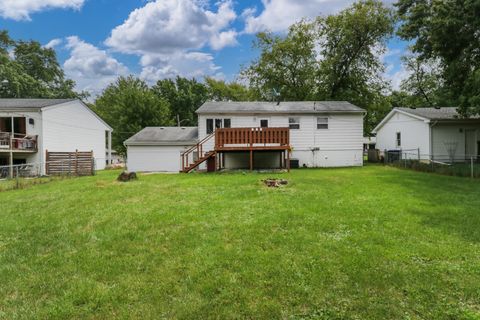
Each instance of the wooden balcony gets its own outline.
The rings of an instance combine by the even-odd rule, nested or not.
[[[12,152],[19,153],[36,153],[38,150],[38,136],[32,136],[21,134],[15,134],[4,132],[0,132],[0,153]]]
[[[227,128],[217,129],[215,132],[215,152],[230,151],[268,150],[290,150],[290,133],[289,128],[285,127],[273,128],[264,128],[256,127],[254,128]]]

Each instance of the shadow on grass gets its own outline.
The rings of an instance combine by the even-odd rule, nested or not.
[[[420,217],[425,226],[439,229],[446,234],[453,234],[471,242],[480,243],[480,181],[476,180],[468,180],[464,178],[443,176],[426,173],[409,171],[398,169],[393,169],[391,174],[386,173],[382,179],[388,184],[393,186],[400,191],[398,195],[399,200],[406,194],[417,199],[424,204],[420,207],[405,207],[407,211]],[[404,174],[402,179],[398,179],[398,174],[397,170],[401,170]]]

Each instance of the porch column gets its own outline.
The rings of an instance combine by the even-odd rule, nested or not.
[[[287,152],[287,167],[289,173],[290,171],[290,149],[288,149]]]
[[[108,153],[107,157],[108,165],[111,165],[112,163],[112,143],[111,130],[107,131],[108,141]]]
[[[250,149],[250,171],[253,171],[253,149]]]

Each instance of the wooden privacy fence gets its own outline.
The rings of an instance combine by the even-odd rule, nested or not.
[[[46,154],[46,175],[75,175],[80,176],[95,175],[95,163],[94,158],[93,151],[83,152],[84,151],[66,152],[49,152],[47,149]]]

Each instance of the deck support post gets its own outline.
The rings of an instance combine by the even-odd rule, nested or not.
[[[290,171],[290,149],[288,149],[287,152],[287,167],[289,173]]]
[[[253,171],[253,149],[250,149],[250,171]]]

